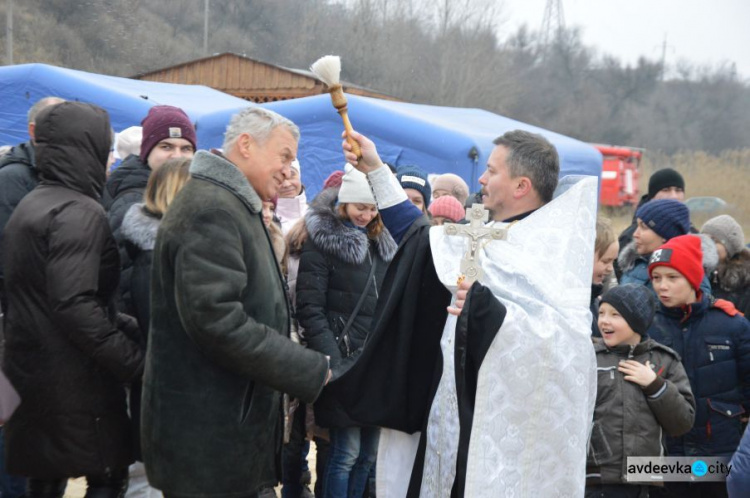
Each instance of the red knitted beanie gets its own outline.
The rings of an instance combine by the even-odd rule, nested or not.
[[[701,241],[699,237],[692,235],[675,236],[652,253],[648,269],[650,278],[654,268],[658,266],[665,266],[673,268],[684,276],[695,290],[699,291],[704,276],[703,261],[703,255],[701,247]]]

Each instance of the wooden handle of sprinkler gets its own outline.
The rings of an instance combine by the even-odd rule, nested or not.
[[[347,100],[344,95],[342,86],[340,85],[334,85],[330,90],[333,105],[337,110],[340,115],[341,115],[346,133],[346,139],[352,148],[352,152],[356,155],[359,160],[362,156],[360,146],[351,136],[353,129],[348,116]]]

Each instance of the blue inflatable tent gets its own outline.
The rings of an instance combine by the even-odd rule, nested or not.
[[[585,143],[553,132],[478,109],[454,108],[412,104],[348,95],[349,115],[354,128],[374,140],[383,159],[397,166],[415,163],[430,173],[452,172],[464,178],[474,191],[479,187],[477,181],[485,168],[495,138],[509,130],[523,129],[542,134],[556,146],[561,158],[561,176],[576,174],[601,176],[602,156],[595,148]],[[303,179],[309,194],[315,195],[330,172],[343,167],[344,160],[340,144],[343,125],[327,94],[261,105],[293,120],[302,129],[298,156],[302,165]],[[228,120],[238,109],[219,111],[198,120],[198,135],[201,148],[220,147]]]
[[[454,172],[464,178],[474,191],[493,146],[492,140],[506,131],[519,128],[543,134],[556,146],[561,158],[561,175],[578,174],[601,176],[602,154],[587,144],[571,138],[478,109],[453,108],[403,103],[349,95],[349,114],[354,127],[374,140],[384,160],[396,165],[417,164],[430,173]],[[204,86],[158,83],[89,73],[42,64],[27,64],[0,67],[0,145],[12,145],[27,140],[26,112],[41,97],[54,95],[67,99],[95,103],[109,111],[115,132],[139,123],[151,107],[160,104],[174,105],[183,108],[196,124],[200,148],[221,147],[224,132],[231,116],[241,109],[255,104]],[[342,168],[344,162],[340,146],[341,122],[327,94],[263,105],[287,117],[299,125],[302,135],[299,151],[304,181],[311,196],[319,190],[324,180],[332,171]]]
[[[194,122],[204,115],[226,109],[235,109],[252,104],[228,94],[203,86],[160,83],[90,73],[42,64],[24,64],[0,67],[0,145],[13,145],[28,140],[26,113],[38,99],[48,96],[57,96],[65,99],[95,103],[108,111],[114,130],[118,132],[130,126],[138,125],[152,106],[165,104],[182,107]]]

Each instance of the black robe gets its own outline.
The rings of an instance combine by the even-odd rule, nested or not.
[[[442,355],[440,344],[451,294],[440,282],[434,267],[429,241],[429,221],[420,217],[409,229],[387,271],[373,321],[372,330],[360,355],[344,374],[329,385],[351,417],[362,424],[388,428],[411,434],[423,431],[413,469],[408,496],[419,496],[426,440],[425,433],[430,410],[442,372]],[[460,432],[456,480],[453,489],[453,496],[463,496],[463,491],[478,372],[484,357],[505,316],[505,307],[481,284],[475,282],[470,291],[457,325],[455,354],[457,395],[459,407]]]

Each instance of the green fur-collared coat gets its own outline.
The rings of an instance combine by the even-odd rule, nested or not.
[[[328,370],[326,357],[289,341],[289,308],[282,277],[261,215],[262,201],[236,166],[220,156],[200,150],[191,164],[191,179],[176,198],[161,223],[153,255],[151,317],[142,406],[142,450],[150,484],[171,496],[232,497],[251,495],[264,487],[275,486],[278,477],[277,458],[282,443],[280,393],[285,392],[306,402],[314,401],[322,389]]]

